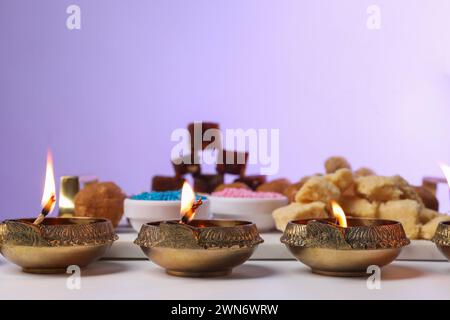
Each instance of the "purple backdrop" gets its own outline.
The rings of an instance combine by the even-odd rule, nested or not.
[[[54,154],[56,176],[67,174],[94,174],[105,180],[115,180],[128,194],[148,189],[151,175],[170,172],[171,131],[193,120],[212,120],[220,122],[223,128],[280,128],[280,176],[287,176],[294,180],[306,174],[321,171],[323,160],[331,154],[345,154],[355,166],[367,165],[384,174],[400,173],[416,184],[424,174],[441,175],[436,161],[450,162],[450,34],[450,1],[378,0],[382,15],[382,30],[372,31],[366,28],[366,9],[374,0],[309,1],[287,0],[157,0],[153,1],[85,0],[0,0],[0,115],[1,185],[0,218],[34,215],[39,210],[44,176],[46,148],[50,147]],[[66,29],[66,7],[73,3],[81,6],[82,30]]]

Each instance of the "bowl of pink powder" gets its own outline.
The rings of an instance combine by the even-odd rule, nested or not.
[[[288,204],[288,200],[284,195],[273,192],[258,192],[245,189],[235,188],[227,188],[217,192],[214,192],[208,197],[210,201],[210,209],[216,219],[227,219],[251,221],[255,223],[259,231],[269,231],[275,229],[275,223],[272,214],[273,210]]]

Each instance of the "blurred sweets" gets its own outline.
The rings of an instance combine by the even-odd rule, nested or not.
[[[417,191],[421,196],[427,207],[431,208],[434,206],[438,207],[436,196],[437,190],[439,184],[443,184],[447,187],[450,187],[450,167],[442,163],[440,165],[445,177],[423,177],[422,182],[422,186],[418,187]]]
[[[201,172],[201,168],[199,164],[199,159],[198,155],[191,151],[192,153],[174,160],[172,163],[175,172],[175,176],[177,177],[181,177],[187,174],[196,175],[200,174]]]
[[[265,192],[274,192],[278,193],[283,194],[286,189],[291,185],[290,181],[284,178],[279,178],[281,179],[276,179],[272,181],[262,184],[256,188],[256,191]]]
[[[433,210],[438,211],[439,209],[439,204],[438,200],[433,192],[432,192],[425,187],[421,186],[416,186],[418,187],[414,187],[416,191],[422,200],[425,206],[426,207]]]
[[[246,166],[248,161],[249,153],[247,152],[242,152],[222,150],[218,155],[217,163],[216,168],[217,173],[222,174],[229,173],[227,174],[238,175],[241,177],[245,176]]]
[[[333,173],[340,169],[347,169],[352,170],[351,166],[348,161],[344,158],[342,157],[335,156],[328,158],[325,162],[324,167],[325,165],[325,170],[327,174]]]
[[[99,182],[97,183],[93,183],[86,186],[80,191],[78,193],[75,198],[75,216],[80,217],[85,217],[106,218],[110,220],[115,228],[118,225],[122,217],[124,210],[124,200],[126,196],[116,184],[112,182]]]
[[[159,192],[155,191],[149,192],[143,192],[139,194],[131,196],[130,199],[135,200],[157,201],[180,201],[181,199],[181,190],[178,190],[174,191],[167,191]],[[196,198],[199,199],[206,200],[206,197],[200,195],[196,195]]]
[[[285,197],[279,193],[273,192],[257,192],[243,188],[226,188],[222,190],[215,192],[212,193],[212,196],[218,197],[237,198],[259,198],[263,199],[276,198],[281,199]]]
[[[124,213],[132,227],[139,232],[144,224],[157,221],[180,220],[180,214],[182,191],[180,190],[174,190],[172,191],[158,191],[144,192],[128,197],[124,202]],[[208,199],[204,196],[196,194],[196,200],[202,200],[203,204],[196,210],[195,219],[210,219],[210,207]]]
[[[376,218],[401,221],[407,235],[411,239],[431,239],[439,222],[450,220],[450,216],[444,215],[437,212],[438,204],[437,200],[433,194],[421,188],[411,186],[407,181],[400,176],[385,177],[376,175],[371,169],[362,168],[352,172],[349,162],[344,157],[331,157],[324,162],[327,174],[306,177],[299,182],[290,186],[285,190],[285,194],[292,203],[284,207],[274,210],[273,215],[278,229],[283,231],[290,220],[313,218],[323,218],[331,215],[330,209],[328,205],[331,200],[338,201],[349,216],[365,218]]]
[[[218,186],[224,183],[224,176],[220,174],[204,174],[202,175],[194,176],[194,190],[197,192],[206,193],[210,193]]]
[[[203,138],[206,132],[210,129],[219,129],[219,124],[211,122],[202,122],[198,123],[190,123],[188,126],[188,131],[190,135],[189,146],[190,153],[171,160],[174,171],[174,176],[164,176],[158,175],[153,177],[151,185],[152,191],[169,191],[181,189],[187,175],[191,175],[194,181],[194,188],[197,192],[210,193],[218,186],[224,182],[224,178],[223,173],[211,174],[202,174],[202,171],[200,163],[200,153],[210,145],[220,146],[221,141],[216,141],[216,136],[211,136],[211,141],[203,141]]]
[[[247,184],[240,182],[235,182],[227,184],[222,184],[217,187],[216,188],[214,192],[218,192],[223,190],[226,189],[232,188],[233,189],[242,189],[251,190],[249,186]]]
[[[211,209],[217,219],[229,219],[236,220],[251,221],[255,223],[259,231],[270,231],[275,229],[275,223],[271,213],[277,208],[284,206],[288,203],[286,197],[277,192],[273,192],[253,191],[246,186],[239,188],[233,188],[227,187],[219,191],[213,192],[208,198],[211,203]]]
[[[161,176],[157,175],[159,176],[154,176],[152,180],[152,190],[155,191],[165,191],[176,190],[181,189],[185,179],[180,177]]]
[[[261,185],[265,183],[266,183],[266,176],[264,175],[248,175],[250,176],[246,176],[240,177],[234,180],[235,183],[240,183],[244,184],[250,188],[250,189],[255,190]]]
[[[193,123],[188,124],[188,129],[190,137],[190,144],[192,153],[197,153],[197,150],[205,150],[210,144],[221,145],[221,141],[215,141],[216,137],[212,134],[210,142],[208,139],[203,139],[203,138],[208,130],[213,129],[220,130],[220,127],[218,123],[210,122],[199,122]],[[198,135],[197,139],[193,139],[197,135]]]
[[[246,189],[261,192],[268,192],[277,193],[281,195],[284,195],[286,189],[291,187],[291,183],[286,178],[281,178],[277,179],[271,181],[260,184],[256,187],[254,183],[249,183],[254,187],[250,187],[248,183],[241,182],[246,180],[244,179],[238,179],[234,181],[236,182],[226,184],[222,184],[217,187],[214,191],[219,191],[227,188]],[[266,180],[265,175],[263,180]]]
[[[254,191],[266,183],[266,177],[262,175],[258,175],[246,176],[246,169],[250,153],[223,149],[218,137],[213,135],[209,136],[207,131],[211,129],[220,130],[220,124],[213,122],[188,123],[188,131],[190,135],[189,146],[190,153],[171,160],[174,171],[174,176],[164,176],[158,175],[153,177],[151,187],[152,191],[168,191],[181,189],[187,175],[193,178],[195,192],[210,193],[218,188],[222,189],[229,186],[224,184],[225,179],[225,175],[237,176],[234,180],[235,184],[230,187],[244,188],[246,186]],[[212,174],[206,174],[202,173],[200,157],[203,151],[211,148],[215,148],[217,152],[216,167],[215,165],[216,173]],[[277,189],[279,193],[284,188],[278,185],[286,182],[272,183],[272,187],[268,186],[266,187]]]
[[[80,189],[90,184],[98,182],[98,179],[94,176],[61,176],[60,181],[59,204],[59,211],[58,215],[62,217],[70,217],[74,215],[74,205],[75,198]]]

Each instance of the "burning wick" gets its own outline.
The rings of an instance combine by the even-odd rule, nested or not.
[[[190,185],[185,181],[182,188],[181,197],[181,207],[180,209],[181,219],[179,223],[187,224],[194,218],[195,214],[195,210],[203,204],[201,199],[196,200],[196,196],[194,191]]]
[[[188,224],[192,219],[195,214],[195,210],[202,205],[202,200],[200,199],[198,199],[192,206],[190,210],[181,217],[180,223]]]
[[[56,191],[54,174],[53,169],[53,163],[52,156],[50,151],[48,151],[47,155],[46,170],[44,188],[44,190],[41,203],[42,207],[42,211],[33,223],[35,225],[39,225],[45,218],[53,209],[56,202]]]
[[[336,224],[340,226],[340,227],[347,228],[347,222],[345,214],[343,209],[342,208],[336,201],[332,200],[331,203],[331,204],[333,215],[336,218],[337,222]]]
[[[33,223],[35,225],[39,225],[51,211],[56,201],[56,197],[55,195],[51,195],[51,196],[47,203],[46,203],[38,217],[37,217]]]

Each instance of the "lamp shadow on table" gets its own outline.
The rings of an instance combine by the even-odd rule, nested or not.
[[[388,281],[403,280],[417,278],[423,275],[425,273],[424,272],[416,268],[394,265],[390,265],[381,269],[381,280],[384,281]]]
[[[235,268],[230,275],[222,277],[210,278],[210,280],[224,280],[222,279],[231,280],[254,279],[269,277],[274,275],[278,272],[271,268],[263,266],[251,265],[242,265]]]
[[[381,269],[381,281],[390,281],[411,279],[421,277],[424,273],[424,272],[415,268],[410,267],[393,265],[389,265]],[[318,278],[329,277],[322,275],[313,273],[310,269],[306,268],[294,271],[303,275],[310,275]],[[364,276],[348,277],[333,277],[339,279],[345,279],[357,281],[361,279],[366,279],[373,274],[367,273],[367,276],[363,275]]]
[[[126,272],[129,268],[125,263],[121,263],[113,261],[101,261],[94,263],[82,269],[82,277],[98,276],[115,274],[123,272]]]
[[[129,268],[125,264],[112,261],[102,261],[98,262],[95,262],[85,267],[81,267],[81,277],[104,276],[124,272],[126,272]],[[72,273],[67,273],[63,272],[59,273],[51,273],[47,274],[31,273],[25,272],[19,267],[15,266],[3,272],[5,273],[13,275],[22,275],[32,277],[46,277],[50,276],[54,278],[68,278],[66,277]],[[0,266],[2,263],[0,261]]]

